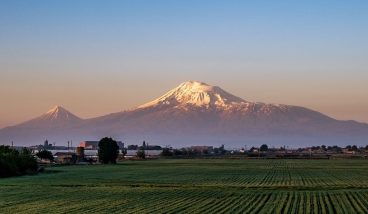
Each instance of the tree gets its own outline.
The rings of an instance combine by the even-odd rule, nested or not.
[[[166,149],[170,151],[169,152],[173,153],[171,154],[175,156],[180,156],[184,154],[184,150],[182,149],[174,149],[173,152],[172,152],[168,149]]]
[[[126,148],[122,148],[121,151],[121,153],[124,155],[122,156],[126,156],[127,152],[127,149]]]
[[[41,159],[44,159],[52,161],[54,160],[54,158],[51,152],[45,149],[44,149],[40,151],[35,155]]]
[[[226,152],[226,151],[223,144],[219,147],[219,153],[221,154],[225,154]]]
[[[38,168],[37,162],[29,150],[24,148],[21,152],[9,147],[10,146],[5,146],[1,145],[0,148],[0,177],[19,176],[17,175],[31,174],[36,173]]]
[[[127,149],[130,150],[137,150],[138,149],[138,145],[128,145]]]
[[[32,154],[31,150],[28,149],[24,147],[19,154],[18,167],[19,171],[24,174],[31,174],[36,172],[38,168],[38,165],[36,160]],[[52,155],[52,159],[54,158]]]
[[[146,155],[144,150],[138,150],[137,153],[137,157],[141,159],[145,159]]]
[[[163,148],[162,153],[161,151],[161,156],[168,157],[169,156],[173,156],[173,152],[168,148]]]
[[[268,145],[267,144],[263,144],[262,146],[261,144],[260,150],[261,152],[265,152],[268,151]]]
[[[118,156],[119,152],[119,147],[116,141],[111,138],[105,137],[100,140],[98,145],[99,149],[98,152],[99,162],[105,164],[116,164],[116,160]]]
[[[342,148],[338,147],[340,146],[335,145],[331,147],[331,150],[336,153],[341,153],[342,152]]]

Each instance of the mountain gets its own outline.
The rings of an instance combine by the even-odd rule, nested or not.
[[[64,108],[60,106],[55,106],[40,116],[15,126],[7,127],[0,130],[0,140],[4,142],[9,142],[13,141],[17,143],[17,145],[29,145],[38,144],[42,143],[45,139],[56,139],[54,140],[68,139],[68,136],[74,136],[79,133],[80,127],[83,124],[84,120],[76,116]]]
[[[19,124],[18,127],[33,128],[55,128],[66,127],[81,123],[83,120],[75,115],[68,111],[64,108],[60,106],[56,106],[51,109],[42,115],[36,118],[26,122]]]
[[[270,104],[246,101],[227,92],[218,87],[195,81],[189,81],[181,84],[160,97],[129,111],[121,112],[108,115],[90,120],[96,133],[106,133],[113,136],[121,135],[139,141],[135,136],[171,145],[206,144],[218,144],[222,143],[236,145],[267,143],[274,145],[331,144],[364,143],[367,138],[368,125],[351,121],[339,121],[320,113],[306,108],[288,105]]]
[[[223,143],[230,146],[257,145],[261,143],[266,143],[277,146],[284,145],[296,146],[309,145],[338,145],[355,144],[362,145],[368,143],[368,124],[360,123],[353,121],[339,121],[320,113],[303,107],[275,104],[268,104],[257,102],[251,102],[235,96],[225,91],[219,87],[196,81],[188,81],[169,91],[161,97],[128,111],[114,113],[100,117],[83,120],[74,115],[61,107],[56,107],[40,117],[16,126],[0,130],[0,140],[20,139],[26,132],[28,143],[33,139],[46,136],[59,141],[65,141],[71,138],[75,141],[91,139],[97,139],[104,136],[111,136],[126,141],[130,144],[139,144],[142,140],[163,145],[179,146],[202,144],[218,145]]]

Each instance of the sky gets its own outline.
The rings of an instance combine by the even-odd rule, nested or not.
[[[295,105],[311,108],[338,119],[368,122],[368,1],[313,0],[303,1],[282,0],[278,1],[216,0],[103,0],[57,0],[53,1],[33,0],[0,0],[0,127],[16,124],[40,115],[55,105],[60,105],[84,119],[129,109],[154,99],[184,81],[196,80],[219,86],[229,92],[246,100]]]

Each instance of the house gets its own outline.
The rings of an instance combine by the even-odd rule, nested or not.
[[[342,151],[342,153],[346,154],[350,154],[351,155],[355,154],[355,151],[351,151],[353,150],[347,148],[343,148]]]
[[[77,161],[77,157],[76,153],[72,152],[56,152],[54,156],[57,163],[66,164],[75,164]]]
[[[98,145],[99,141],[82,141],[81,143],[80,141],[79,147],[81,147],[85,149],[86,150],[98,150]]]

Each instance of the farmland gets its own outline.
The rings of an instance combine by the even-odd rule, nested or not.
[[[45,172],[35,176],[28,176],[0,179],[0,213],[23,213],[42,212],[63,213],[67,212],[136,213],[293,213],[368,213],[368,160],[362,160],[151,160],[149,161],[128,161],[115,165],[68,166],[47,168]]]

